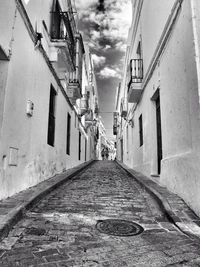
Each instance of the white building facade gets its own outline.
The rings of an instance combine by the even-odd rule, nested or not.
[[[200,60],[199,56],[200,40],[200,2],[196,0],[132,0],[133,12],[133,18],[128,38],[123,80],[117,91],[116,100],[116,112],[114,122],[114,132],[117,136],[117,158],[129,166],[149,176],[160,177],[160,182],[174,192],[180,195],[192,208],[200,216],[200,124],[199,117],[200,111],[199,107],[200,99]]]
[[[0,1],[0,102],[0,200],[36,184],[50,177],[67,169],[89,160],[95,157],[94,135],[95,129],[91,129],[87,124],[86,113],[95,114],[95,104],[85,106],[84,115],[82,106],[84,102],[91,73],[87,73],[86,53],[81,35],[78,31],[74,8],[69,0],[8,0],[10,1]],[[87,102],[98,101],[96,88],[93,96],[88,94]],[[90,71],[94,74],[94,69]]]

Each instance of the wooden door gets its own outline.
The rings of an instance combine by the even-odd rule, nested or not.
[[[156,102],[156,116],[157,132],[157,154],[158,170],[158,174],[160,174],[161,170],[162,151],[162,135],[161,120],[160,103],[160,97],[158,94],[158,96],[155,102]]]

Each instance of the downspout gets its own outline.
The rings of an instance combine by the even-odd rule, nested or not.
[[[199,100],[199,105],[200,103],[200,54],[199,43],[200,45],[199,38],[198,29],[197,14],[197,10],[195,6],[195,0],[191,0],[191,7],[192,23],[193,35],[194,39],[195,53],[195,58],[197,73],[198,92]]]
[[[80,38],[77,33],[76,36],[76,57],[75,72],[75,79],[77,83],[77,81],[80,82],[79,79],[79,75],[80,77],[79,72],[79,64],[80,48]]]

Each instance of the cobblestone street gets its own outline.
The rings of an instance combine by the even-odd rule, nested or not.
[[[104,267],[147,266],[200,266],[200,243],[196,242],[178,230],[174,225],[169,222],[153,198],[130,176],[118,165],[115,162],[103,161],[101,162],[96,162],[87,169],[51,193],[38,203],[33,209],[26,213],[24,219],[19,222],[10,233],[0,244],[0,266],[40,266],[59,267],[63,266],[92,267],[99,266]],[[119,219],[132,221],[139,224],[144,228],[144,232],[135,236],[122,237],[104,234],[97,230],[96,225],[97,221],[104,219]]]

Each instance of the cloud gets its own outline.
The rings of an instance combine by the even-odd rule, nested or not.
[[[113,48],[112,47],[112,46],[107,44],[104,48],[106,50]]]
[[[95,54],[92,54],[92,58],[95,66],[98,67],[99,67],[105,64],[106,60],[106,57],[102,56],[99,56]]]
[[[95,30],[94,30],[90,33],[92,33],[91,36],[92,34],[91,38],[94,42],[95,41],[99,39],[100,39],[101,35],[100,37],[100,32]]]
[[[132,11],[131,0],[86,0],[76,0],[76,4],[78,11],[79,16],[81,20],[86,26],[86,28],[90,28],[88,36],[91,41],[97,44],[99,49],[100,47],[104,48],[108,46],[106,45],[111,45],[111,43],[121,42],[125,43],[128,36],[128,31],[131,24],[132,15]],[[120,45],[114,48],[121,50],[119,51],[124,51],[124,46]],[[103,38],[104,40],[104,44],[98,45]],[[101,6],[101,8],[98,7]]]
[[[119,70],[118,68],[114,69],[109,67],[103,67],[105,68],[101,70],[98,75],[102,78],[104,79],[113,78],[117,78],[121,79],[121,75]]]
[[[127,47],[126,43],[122,42],[124,41],[120,41],[116,43],[115,46],[115,47],[117,50],[125,52]]]
[[[76,3],[76,7],[80,10],[83,10],[95,5],[96,5],[97,1],[98,0],[76,0],[75,3]]]

